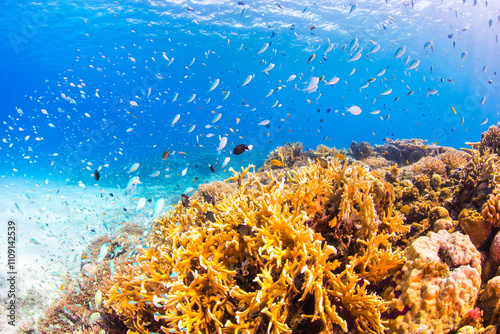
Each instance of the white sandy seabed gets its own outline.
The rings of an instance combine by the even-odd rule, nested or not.
[[[138,195],[125,195],[123,189],[100,188],[96,185],[83,188],[77,185],[68,185],[52,182],[28,180],[19,178],[0,179],[0,333],[15,333],[19,326],[26,323],[34,323],[60,294],[60,290],[65,278],[69,275],[73,277],[78,276],[81,266],[81,257],[91,241],[98,236],[113,232],[117,225],[127,221],[135,222],[145,227],[153,222],[152,213],[154,201],[149,202],[141,212],[136,211]],[[10,261],[15,261],[13,270],[8,267],[8,231],[9,220],[14,222],[16,228],[15,235],[15,257]],[[16,327],[8,325],[10,311],[6,308],[13,299],[8,297],[12,281],[15,286],[15,299]],[[7,280],[13,276],[15,280]]]

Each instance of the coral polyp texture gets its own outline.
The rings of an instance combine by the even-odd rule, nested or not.
[[[112,280],[107,283],[105,304],[109,312],[116,313],[130,329],[130,333],[171,332],[206,333],[335,333],[345,332],[384,333],[388,328],[389,319],[405,312],[397,307],[394,295],[394,280],[405,262],[404,252],[390,245],[410,230],[403,223],[401,214],[393,210],[393,187],[377,175],[355,164],[342,163],[333,157],[327,164],[312,162],[296,170],[274,173],[266,172],[267,184],[260,183],[260,177],[251,166],[236,173],[226,181],[236,185],[236,191],[217,203],[192,200],[188,207],[179,203],[168,213],[155,222],[148,247],[138,256],[134,264],[118,265]]]
[[[437,233],[429,232],[428,236],[419,237],[407,250],[406,255],[408,259],[403,268],[403,276],[398,282],[397,290],[401,290],[400,307],[407,305],[410,310],[406,314],[390,321],[390,333],[410,333],[419,325],[426,325],[433,330],[433,333],[447,333],[452,330],[458,329],[460,321],[468,312],[472,310],[476,301],[481,283],[481,256],[468,237],[458,232],[451,234],[444,229]]]
[[[495,195],[497,196],[493,196],[483,205],[481,214],[484,219],[485,220],[495,227],[500,227],[500,194]]]

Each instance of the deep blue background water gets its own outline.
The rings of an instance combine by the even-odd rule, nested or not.
[[[279,1],[246,1],[244,6],[234,1],[68,1],[7,1],[0,11],[1,134],[0,141],[0,175],[63,179],[92,183],[92,172],[99,166],[110,165],[101,170],[102,182],[121,185],[130,176],[123,171],[135,162],[142,163],[138,172],[143,181],[156,170],[161,171],[160,177],[149,182],[175,179],[188,165],[187,179],[209,177],[208,163],[219,171],[224,157],[231,157],[230,165],[237,169],[250,163],[259,165],[271,150],[290,141],[302,141],[305,148],[313,148],[320,144],[347,148],[353,140],[383,145],[383,138],[419,138],[458,148],[466,141],[477,141],[488,126],[497,123],[500,99],[498,77],[500,49],[497,41],[500,3],[491,1],[412,1],[376,1],[357,1],[351,13],[352,3]],[[323,75],[327,81],[336,75],[341,80],[333,87],[320,83],[315,93],[303,92],[309,77]],[[361,59],[349,63],[349,43],[356,38],[363,49]],[[234,146],[242,143],[254,145],[253,151],[237,156],[230,154]],[[404,63],[407,56],[421,61],[416,70],[406,70]],[[221,155],[215,153],[220,136],[228,136],[228,143]],[[345,110],[355,104],[364,111],[356,117]],[[223,114],[214,127],[206,130],[214,115],[213,111]],[[407,49],[402,58],[394,59],[395,50],[403,46]],[[178,152],[162,162],[162,152],[168,149]],[[322,59],[329,40],[336,47]],[[374,43],[380,44],[380,51],[367,56]],[[377,79],[365,89],[359,89],[371,76]],[[247,86],[240,86],[251,73],[256,75]],[[219,87],[208,93],[210,85],[218,77]],[[266,92],[280,86],[281,90],[264,99]],[[276,64],[268,75],[262,71],[270,63]],[[272,43],[264,53],[256,54],[265,43]],[[182,115],[175,126],[170,125],[176,113]],[[379,96],[387,87],[393,90],[388,96]],[[293,82],[285,82],[292,73],[298,76]],[[197,96],[191,104],[186,102],[193,92]],[[74,99],[75,105],[62,98],[62,94]],[[374,76],[380,69],[386,69],[384,76]],[[270,119],[269,128],[257,124]],[[426,96],[429,89],[437,89],[437,94]],[[230,96],[223,102],[224,92],[230,91]],[[382,110],[377,116],[369,113],[374,110]],[[433,48],[423,49],[430,40]],[[282,106],[271,107],[277,99]],[[170,67],[163,54],[173,61]],[[196,129],[187,133],[193,123]],[[317,56],[307,65],[312,54]]]

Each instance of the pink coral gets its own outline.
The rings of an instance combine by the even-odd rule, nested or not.
[[[437,233],[431,232],[426,236],[420,237],[413,242],[406,252],[407,261],[402,269],[403,275],[399,281],[396,289],[402,292],[398,302],[398,311],[407,305],[411,310],[389,322],[390,333],[410,333],[413,325],[424,324],[436,333],[446,333],[452,330],[456,330],[460,321],[474,306],[480,288],[481,278],[480,254],[471,242],[469,237],[457,232],[450,234],[446,230],[442,230]]]
[[[500,232],[498,232],[495,236],[491,244],[490,249],[490,258],[497,264],[499,264],[500,262]]]

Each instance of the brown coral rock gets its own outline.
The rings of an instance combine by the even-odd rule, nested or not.
[[[430,186],[430,180],[429,176],[423,174],[419,174],[414,177],[413,184],[421,191],[425,190],[426,188]]]
[[[197,200],[203,201],[207,203],[213,203],[213,202],[217,203],[222,200],[226,197],[228,197],[233,194],[236,190],[233,184],[229,184],[222,181],[216,181],[205,184],[201,184],[198,189],[198,191],[193,194],[192,200],[199,199]]]
[[[433,225],[433,231],[436,232],[440,231],[441,230],[447,230],[453,227],[453,221],[449,219],[439,219],[435,221]]]
[[[482,153],[488,150],[493,153],[500,154],[500,122],[499,124],[490,126],[487,131],[481,134],[481,139],[479,149]]]
[[[463,316],[474,307],[481,283],[481,274],[480,255],[468,237],[458,232],[451,234],[443,229],[437,233],[431,232],[426,236],[416,239],[406,251],[407,261],[402,270],[404,274],[398,283],[396,290],[402,291],[397,307],[399,310],[409,306],[409,311],[389,322],[390,333],[408,333],[415,324],[426,324],[436,333],[444,333],[458,329],[458,325]]]
[[[429,219],[431,224],[438,220],[439,219],[450,219],[449,213],[448,210],[443,207],[437,206],[431,209],[429,213]]]
[[[370,156],[370,157],[362,159],[362,162],[367,165],[374,170],[377,170],[390,167],[391,166],[391,162],[386,159],[382,157],[378,157]]]
[[[445,163],[445,166],[447,174],[449,174],[453,171],[459,168],[464,166],[467,162],[466,155],[466,153],[456,150],[451,150],[446,152],[445,152],[438,155],[436,157]]]
[[[357,142],[353,141],[350,146],[350,149],[354,158],[358,160],[370,156],[372,151],[371,146],[368,142],[364,142],[364,141],[358,144]]]
[[[299,142],[293,143],[286,143],[285,145],[278,147],[268,155],[263,165],[260,169],[260,171],[269,170],[279,169],[284,167],[289,168],[293,166],[296,161],[303,157],[304,154],[303,149],[303,144]],[[277,160],[281,162],[283,166],[278,166],[272,163],[271,160]],[[312,157],[312,153],[308,154]]]
[[[500,299],[500,276],[495,276],[487,282],[487,284],[478,301],[478,305],[483,311],[483,317],[486,323],[489,323],[494,313],[495,308],[498,303]]]
[[[471,241],[475,247],[480,248],[486,241],[490,236],[492,231],[492,227],[489,221],[484,220],[482,216],[475,210],[471,209],[465,209],[460,212],[458,219],[461,230],[470,237]]]
[[[422,174],[426,175],[430,177],[435,173],[441,176],[446,176],[446,164],[442,160],[437,157],[432,156],[428,156],[421,159],[417,162],[407,168],[416,175]]]

